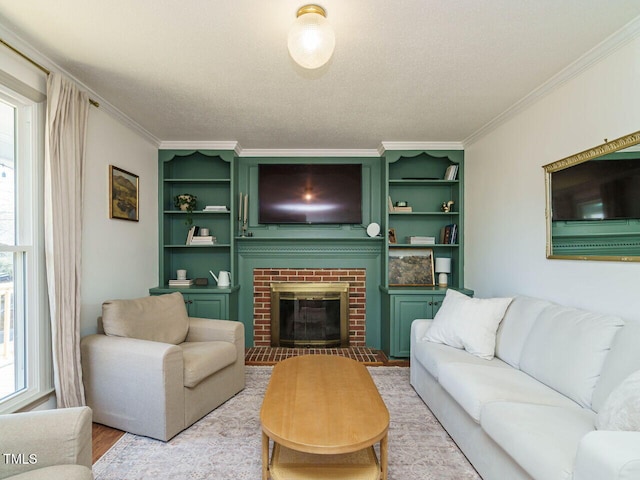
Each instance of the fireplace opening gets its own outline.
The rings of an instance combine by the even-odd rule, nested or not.
[[[284,282],[271,284],[271,346],[298,347],[302,346],[345,347],[349,344],[348,320],[349,314],[349,284],[345,282],[307,283]]]

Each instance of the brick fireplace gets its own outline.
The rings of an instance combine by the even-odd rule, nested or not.
[[[324,269],[314,268],[254,268],[253,273],[253,300],[254,346],[271,346],[271,292],[270,287],[272,283],[283,282],[349,282],[349,345],[353,347],[366,347],[366,268],[328,268]]]

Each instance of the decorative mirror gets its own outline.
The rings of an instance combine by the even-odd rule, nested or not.
[[[545,166],[547,241],[547,258],[558,259],[625,261],[640,261],[640,131],[634,133],[599,146],[557,161]]]

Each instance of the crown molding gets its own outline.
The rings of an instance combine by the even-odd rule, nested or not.
[[[233,150],[238,157],[277,157],[281,158],[294,157],[367,157],[377,158],[383,155],[386,151],[399,150],[462,150],[464,145],[460,142],[382,142],[378,149],[245,149],[236,141],[161,141],[158,149],[193,150]]]
[[[241,148],[237,141],[162,141],[159,145],[159,149],[206,150],[233,150],[237,156],[241,150]]]
[[[463,146],[462,142],[405,142],[383,141],[378,148],[378,153],[381,157],[386,151],[409,150],[462,150]]]
[[[240,152],[237,155],[241,157],[379,157],[377,149],[243,149],[239,147]]]
[[[464,139],[461,143],[465,148],[472,144],[524,110],[560,86],[576,77],[589,68],[636,38],[640,35],[640,16],[638,16],[566,67],[506,110]]]
[[[127,127],[136,132],[143,138],[156,147],[160,144],[160,140],[97,93],[73,75],[50,59],[34,48],[27,42],[3,25],[0,25],[0,34],[5,41],[50,71],[63,74],[77,84],[79,88],[86,91],[91,99],[99,103],[99,109],[109,114]],[[47,75],[24,59],[24,64],[32,68],[44,77]],[[20,57],[16,53],[16,59]]]

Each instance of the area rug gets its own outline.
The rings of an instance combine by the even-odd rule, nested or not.
[[[267,366],[247,366],[246,371],[246,388],[195,424],[166,443],[148,438],[126,433],[92,468],[96,480],[227,479],[232,480],[259,480],[261,476],[261,436],[259,413],[272,368]],[[480,480],[479,476],[409,384],[409,367],[368,367],[390,413],[388,480]]]

